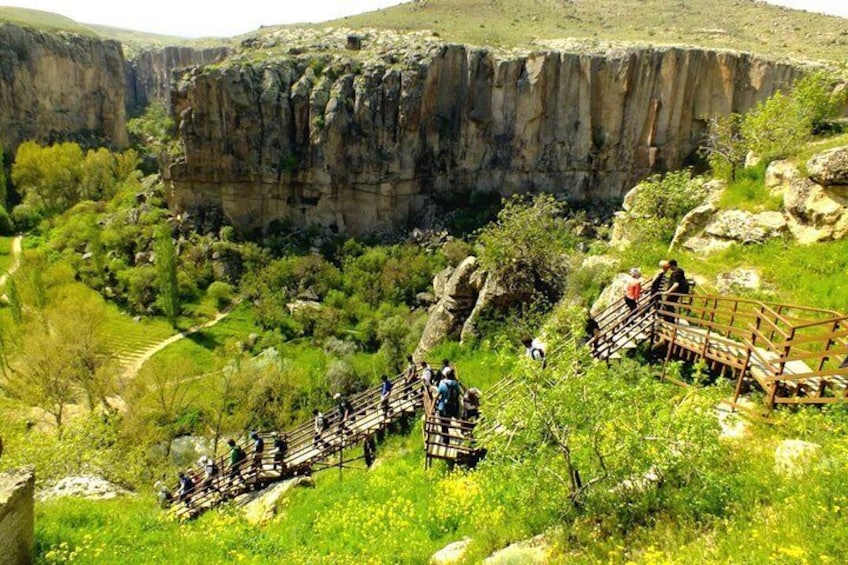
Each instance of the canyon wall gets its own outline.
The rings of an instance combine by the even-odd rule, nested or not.
[[[0,563],[7,565],[26,565],[33,562],[34,540],[34,487],[35,481],[34,470],[32,466],[14,470],[0,472]]]
[[[119,42],[64,32],[51,33],[36,31],[6,23],[0,25],[0,143],[6,151],[13,151],[22,140],[31,139],[47,142],[59,139],[96,136],[120,147],[127,145],[125,98],[124,58]]]
[[[617,200],[640,179],[654,171],[681,167],[698,147],[709,115],[743,111],[788,85],[801,74],[797,67],[746,54],[677,48],[637,48],[598,54],[546,52],[510,57],[454,45],[436,45],[424,53],[405,54],[386,49],[377,58],[281,56],[273,60],[257,58],[185,73],[172,94],[173,116],[178,120],[185,158],[171,166],[172,202],[179,208],[218,206],[239,230],[263,229],[276,219],[300,225],[316,223],[355,235],[401,226],[415,219],[433,198],[444,192],[496,191],[504,195],[544,190],[588,203]]]
[[[223,47],[201,48],[169,46],[164,48],[143,50],[127,61],[126,70],[127,108],[132,113],[138,113],[155,99],[170,104],[170,93],[173,73],[181,69],[217,63],[226,58],[231,49]]]

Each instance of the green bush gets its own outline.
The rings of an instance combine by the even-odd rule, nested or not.
[[[0,205],[0,235],[10,235],[14,233],[15,229],[15,225],[4,205]]]
[[[43,217],[42,212],[35,206],[25,203],[21,203],[14,207],[11,216],[17,228],[21,231],[28,231],[38,226]]]
[[[226,307],[232,302],[234,289],[230,284],[220,281],[215,281],[207,288],[207,295],[213,299],[219,309]]]

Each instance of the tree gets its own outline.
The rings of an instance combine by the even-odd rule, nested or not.
[[[8,191],[7,187],[5,165],[4,152],[4,148],[0,144],[0,206],[5,208],[8,195]]]
[[[106,147],[87,151],[81,169],[79,191],[80,200],[97,200],[110,198],[114,193],[117,182],[115,174],[115,157]]]
[[[79,145],[70,142],[44,147],[33,141],[26,141],[19,146],[12,169],[12,180],[20,193],[24,196],[25,203],[51,214],[63,211],[79,200],[79,185],[84,158],[82,150]]]
[[[747,145],[741,131],[743,116],[732,112],[729,116],[713,116],[710,120],[704,144],[701,149],[701,154],[706,157],[715,175],[735,182],[737,170],[743,166],[748,150]]]
[[[529,279],[535,288],[550,298],[559,298],[569,269],[567,252],[575,247],[577,240],[572,234],[564,215],[564,207],[550,194],[541,194],[534,197],[515,196],[505,201],[496,221],[483,228],[479,233],[477,240],[481,247],[479,259],[481,266],[498,276],[508,285],[512,282]]]
[[[180,312],[180,304],[179,287],[177,277],[177,260],[175,247],[171,236],[170,229],[166,226],[157,233],[155,244],[155,263],[157,275],[157,286],[158,292],[157,303],[173,327],[176,326],[177,318]]]

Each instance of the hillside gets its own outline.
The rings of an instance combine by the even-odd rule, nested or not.
[[[728,48],[781,57],[844,60],[848,53],[848,19],[788,9],[750,0],[638,0],[424,0],[328,22],[322,26],[411,30],[431,30],[447,41],[504,47],[532,45],[543,47],[563,38],[575,38],[588,42],[632,42],[656,44],[693,45],[716,48]]]

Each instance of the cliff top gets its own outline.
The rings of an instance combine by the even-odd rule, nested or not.
[[[695,45],[708,48],[740,50],[776,57],[827,60],[845,60],[848,56],[848,19],[780,7],[753,0],[417,0],[405,4],[332,21],[314,27],[378,28],[405,31],[431,30],[447,41],[503,48],[524,47],[545,48],[552,41],[574,38],[580,43],[607,42],[635,42],[668,45]]]

